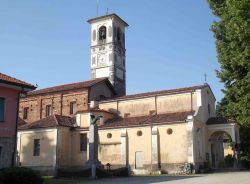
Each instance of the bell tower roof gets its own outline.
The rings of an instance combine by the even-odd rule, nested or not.
[[[94,18],[88,20],[87,22],[91,24],[94,23],[98,22],[102,20],[106,20],[112,18],[116,19],[123,24],[124,24],[125,27],[129,26],[124,20],[120,18],[117,14],[113,13],[114,14],[110,14],[102,16],[101,16]]]

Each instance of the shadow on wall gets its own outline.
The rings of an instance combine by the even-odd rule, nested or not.
[[[57,157],[56,156],[56,151],[58,151],[55,144],[56,140],[56,136],[55,131],[40,131],[42,132],[32,133],[25,133],[21,134],[20,139],[21,144],[17,158],[18,166],[27,167],[29,167],[33,169],[38,170],[45,174],[48,172],[54,172],[54,169],[55,165],[58,161]]]

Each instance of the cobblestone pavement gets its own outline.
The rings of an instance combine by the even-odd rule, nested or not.
[[[223,173],[205,174],[201,175],[183,176],[170,176],[166,175],[160,176],[146,176],[122,178],[113,178],[96,180],[80,182],[79,184],[93,183],[98,184],[115,184],[119,183],[130,184],[250,184],[250,171],[248,172],[231,172]]]

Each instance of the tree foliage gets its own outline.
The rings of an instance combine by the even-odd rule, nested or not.
[[[220,70],[217,71],[217,75],[224,84],[225,89],[222,91],[225,95],[217,107],[218,115],[233,119],[245,126],[250,126],[250,52],[250,0],[208,0],[210,7],[215,15],[219,18],[217,22],[214,22],[211,28],[214,33],[214,35],[216,42],[218,62],[220,63]]]

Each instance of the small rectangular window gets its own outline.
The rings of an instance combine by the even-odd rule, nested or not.
[[[3,122],[5,119],[5,98],[0,97],[0,122]]]
[[[81,134],[80,135],[80,151],[87,151],[87,134],[85,133]]]
[[[23,117],[24,121],[26,119],[28,119],[28,114],[29,108],[27,107],[26,106],[23,110]]]
[[[72,115],[76,113],[76,102],[74,101],[75,102],[70,102],[70,115]]]
[[[53,115],[52,114],[52,106],[50,105],[46,105],[46,117]]]
[[[40,156],[40,139],[34,139],[34,145],[33,156]]]

